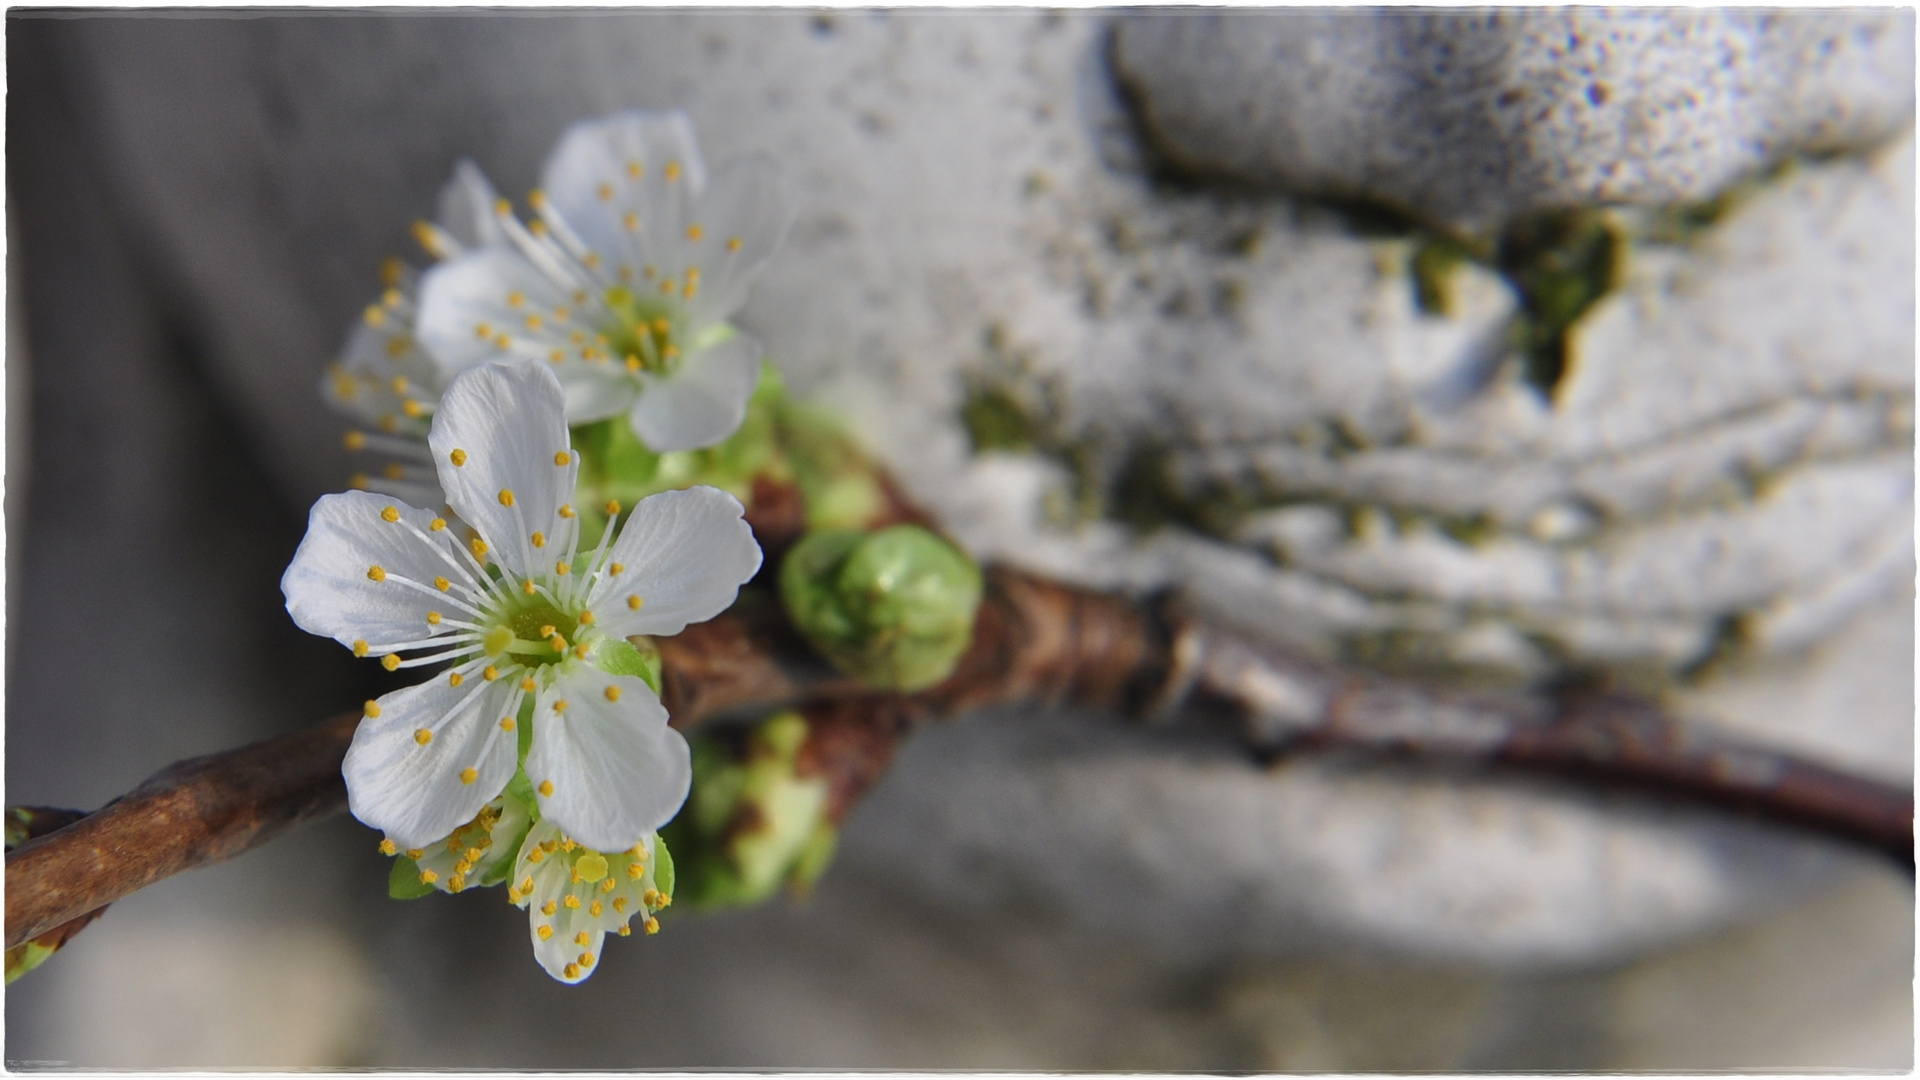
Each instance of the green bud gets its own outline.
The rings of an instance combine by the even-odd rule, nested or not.
[[[389,897],[400,900],[411,900],[431,895],[437,891],[433,885],[420,881],[420,867],[413,859],[402,855],[394,857],[388,885]]]
[[[694,782],[687,808],[663,833],[679,852],[680,898],[698,909],[753,904],[770,897],[784,884],[804,889],[821,874],[831,855],[836,830],[825,818],[828,787],[824,779],[795,775],[796,756],[807,735],[807,722],[796,712],[783,712],[765,722],[745,739],[698,738],[693,745]]]
[[[877,688],[902,691],[920,690],[946,679],[968,646],[982,590],[981,570],[964,553],[925,529],[914,525],[898,525],[870,533],[839,531],[809,533],[788,555],[781,569],[780,588],[788,613],[805,637],[838,668]]]

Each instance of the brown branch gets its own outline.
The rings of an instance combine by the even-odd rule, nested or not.
[[[799,703],[811,725],[799,766],[830,781],[830,813],[838,820],[883,772],[899,736],[920,720],[1002,703],[1057,701],[1153,714],[1189,699],[1231,711],[1254,749],[1273,754],[1294,746],[1346,746],[1578,774],[1590,780],[1654,785],[1685,799],[1746,811],[1873,846],[1912,864],[1912,792],[1723,739],[1709,738],[1643,702],[1604,693],[1471,695],[1316,663],[1158,608],[1079,590],[1014,571],[991,569],[971,645],[948,681],[913,696],[877,694],[823,666],[799,640],[771,599],[750,593],[729,613],[662,642],[663,695],[677,727],[689,728],[727,714]],[[298,824],[330,816],[346,805],[339,767],[358,715],[349,714],[293,735],[174,765],[110,806],[7,855],[6,928],[10,947],[174,873],[235,856]]]

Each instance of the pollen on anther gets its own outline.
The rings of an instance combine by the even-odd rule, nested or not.
[[[503,732],[512,732],[515,727],[515,720],[511,717],[503,717],[500,722],[500,727]]]
[[[577,979],[580,974],[580,970],[577,964],[569,963],[563,969],[563,974],[566,979]]]
[[[536,688],[535,680],[530,676],[522,680],[521,687],[522,691],[528,693],[534,692]]]
[[[611,702],[617,702],[621,696],[621,688],[616,685],[610,685],[605,688],[604,693],[607,700]]]
[[[639,610],[643,605],[643,601],[641,597],[637,595],[630,595],[627,602],[627,606],[632,610]]]
[[[470,767],[461,771],[460,776],[461,783],[469,785],[477,781],[478,775],[477,769]]]
[[[456,448],[450,452],[449,457],[452,464],[456,466],[463,466],[468,459],[468,453],[462,449]]]
[[[541,911],[544,915],[553,916],[557,911],[558,906],[556,901],[550,899],[542,906]]]
[[[650,935],[658,933],[659,925],[657,918],[653,917],[649,917],[645,924],[645,932]]]
[[[609,564],[609,568],[610,572],[616,575],[624,573],[625,568],[624,564],[616,561]]]
[[[383,469],[383,475],[390,480],[400,480],[404,478],[405,474],[405,470],[398,462],[388,464]]]
[[[356,658],[363,658],[368,654],[369,648],[369,644],[364,640],[355,640],[352,646],[352,651]]]
[[[367,574],[368,579],[375,582],[382,582],[385,578],[386,574],[383,568],[377,565],[369,566]]]
[[[424,410],[419,401],[410,398],[403,401],[402,406],[402,411],[410,418],[418,418],[422,415]]]
[[[584,947],[590,944],[591,940],[591,936],[589,932],[583,930],[576,935],[574,940],[576,944]]]
[[[443,576],[436,576],[434,583],[435,588],[440,591],[445,592],[450,589],[450,582]]]
[[[380,842],[379,849],[380,853],[384,855],[391,856],[397,854],[397,847],[391,839],[384,839]]]
[[[364,702],[363,711],[366,718],[378,718],[381,714],[382,710],[378,703],[372,700]]]
[[[735,236],[728,239],[726,243],[726,247],[729,252],[736,252],[741,249],[743,242],[740,237]]]
[[[458,672],[449,672],[449,686],[458,688],[464,681],[464,675]]]
[[[556,699],[552,704],[552,710],[556,713],[563,713],[568,707],[568,702],[564,699]]]
[[[563,467],[571,463],[572,458],[569,452],[563,450],[558,452],[554,456],[554,465]]]
[[[588,657],[590,650],[588,646],[583,643],[575,646],[574,650],[576,657],[583,660]]]
[[[429,524],[430,531],[436,532],[443,531],[448,527],[446,521],[442,518],[435,517]]]
[[[415,730],[413,738],[417,745],[424,746],[429,744],[432,739],[432,732],[423,728]]]
[[[606,514],[610,517],[618,515],[621,511],[621,503],[617,500],[609,500],[604,507]]]
[[[602,201],[611,201],[615,193],[613,186],[607,183],[602,183],[597,190],[597,194]]]
[[[670,161],[666,164],[664,172],[666,179],[670,182],[677,180],[681,174],[681,164],[677,161]]]
[[[630,231],[637,231],[639,227],[639,219],[637,213],[628,210],[623,216],[622,221],[624,228]]]
[[[545,857],[545,853],[537,847],[528,852],[526,857],[529,863],[537,864],[543,861]]]
[[[536,584],[530,579],[522,581],[522,592],[528,595],[532,595],[536,593],[537,589]]]
[[[543,924],[537,927],[536,932],[542,941],[550,939],[553,933],[552,925]]]
[[[444,620],[439,612],[433,611],[428,611],[426,618],[427,624],[437,626]]]
[[[539,636],[543,638],[549,638],[555,634],[556,628],[550,624],[539,627]]]
[[[500,198],[495,201],[494,207],[495,213],[499,215],[504,216],[511,214],[512,210],[509,200],[504,198]]]
[[[419,876],[420,881],[425,884],[433,884],[438,878],[438,873],[432,870],[423,870]]]
[[[511,489],[502,488],[497,497],[499,502],[502,506],[509,507],[514,506],[514,494]]]
[[[570,566],[565,560],[558,560],[555,565],[555,574],[563,576],[570,573]]]
[[[580,906],[580,901],[578,896],[570,893],[563,898],[563,905],[570,910],[577,910]]]
[[[538,789],[541,796],[551,797],[554,791],[554,786],[551,780],[543,780]]]
[[[532,545],[536,548],[543,548],[545,544],[545,535],[541,532],[533,532],[530,538]]]
[[[409,859],[419,860],[424,854],[424,850],[416,848],[412,849],[406,849],[404,853]]]
[[[630,160],[626,166],[626,170],[628,177],[634,180],[640,180],[644,173],[644,166],[639,160]]]
[[[561,506],[557,512],[560,517],[564,519],[571,519],[576,515],[570,503]]]
[[[499,675],[498,668],[492,665],[487,665],[483,671],[483,678],[487,681],[491,682],[497,679]]]
[[[362,432],[357,430],[347,431],[343,438],[345,448],[352,451],[362,450],[366,444],[366,435]]]
[[[470,540],[469,545],[473,555],[477,558],[484,558],[489,550],[485,541],[477,536]]]
[[[593,613],[589,610],[581,612],[577,620],[579,625],[592,625],[594,621]]]
[[[645,868],[641,863],[630,863],[627,868],[627,872],[630,879],[634,880],[638,880],[643,877]]]
[[[613,899],[612,904],[613,910],[617,913],[624,913],[627,905],[627,899],[624,895]]]

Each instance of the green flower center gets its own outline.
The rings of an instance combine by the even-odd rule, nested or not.
[[[677,339],[681,312],[678,304],[668,298],[637,295],[623,286],[614,286],[605,294],[605,304],[613,314],[613,323],[604,329],[610,351],[615,359],[624,362],[630,372],[670,373],[678,367],[682,352]]]
[[[486,652],[493,657],[512,652],[518,662],[530,666],[552,664],[566,658],[579,630],[577,616],[562,611],[543,597],[536,596],[498,612],[493,626],[486,632],[483,643]]]

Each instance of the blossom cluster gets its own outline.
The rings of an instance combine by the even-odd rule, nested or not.
[[[672,901],[672,861],[656,832],[681,809],[692,783],[688,744],[669,724],[647,642],[719,614],[759,569],[762,555],[735,497],[709,486],[663,491],[626,508],[615,502],[575,509],[585,448],[570,428],[623,416],[637,438],[656,453],[697,448],[725,441],[740,425],[760,374],[762,346],[729,323],[792,218],[777,169],[756,157],[707,175],[685,116],[634,111],[570,127],[549,159],[524,224],[472,163],[462,162],[442,195],[437,223],[416,225],[416,237],[439,262],[423,273],[390,262],[381,299],[370,307],[321,387],[328,400],[368,425],[347,435],[348,447],[386,453],[389,466],[318,502],[281,587],[295,622],[391,669],[433,667],[432,678],[368,702],[343,767],[353,815],[384,833],[381,850],[397,859],[392,891],[399,897],[506,883],[509,901],[527,910],[534,955],[553,978],[576,983],[594,970],[604,934],[658,929],[654,913]]]

